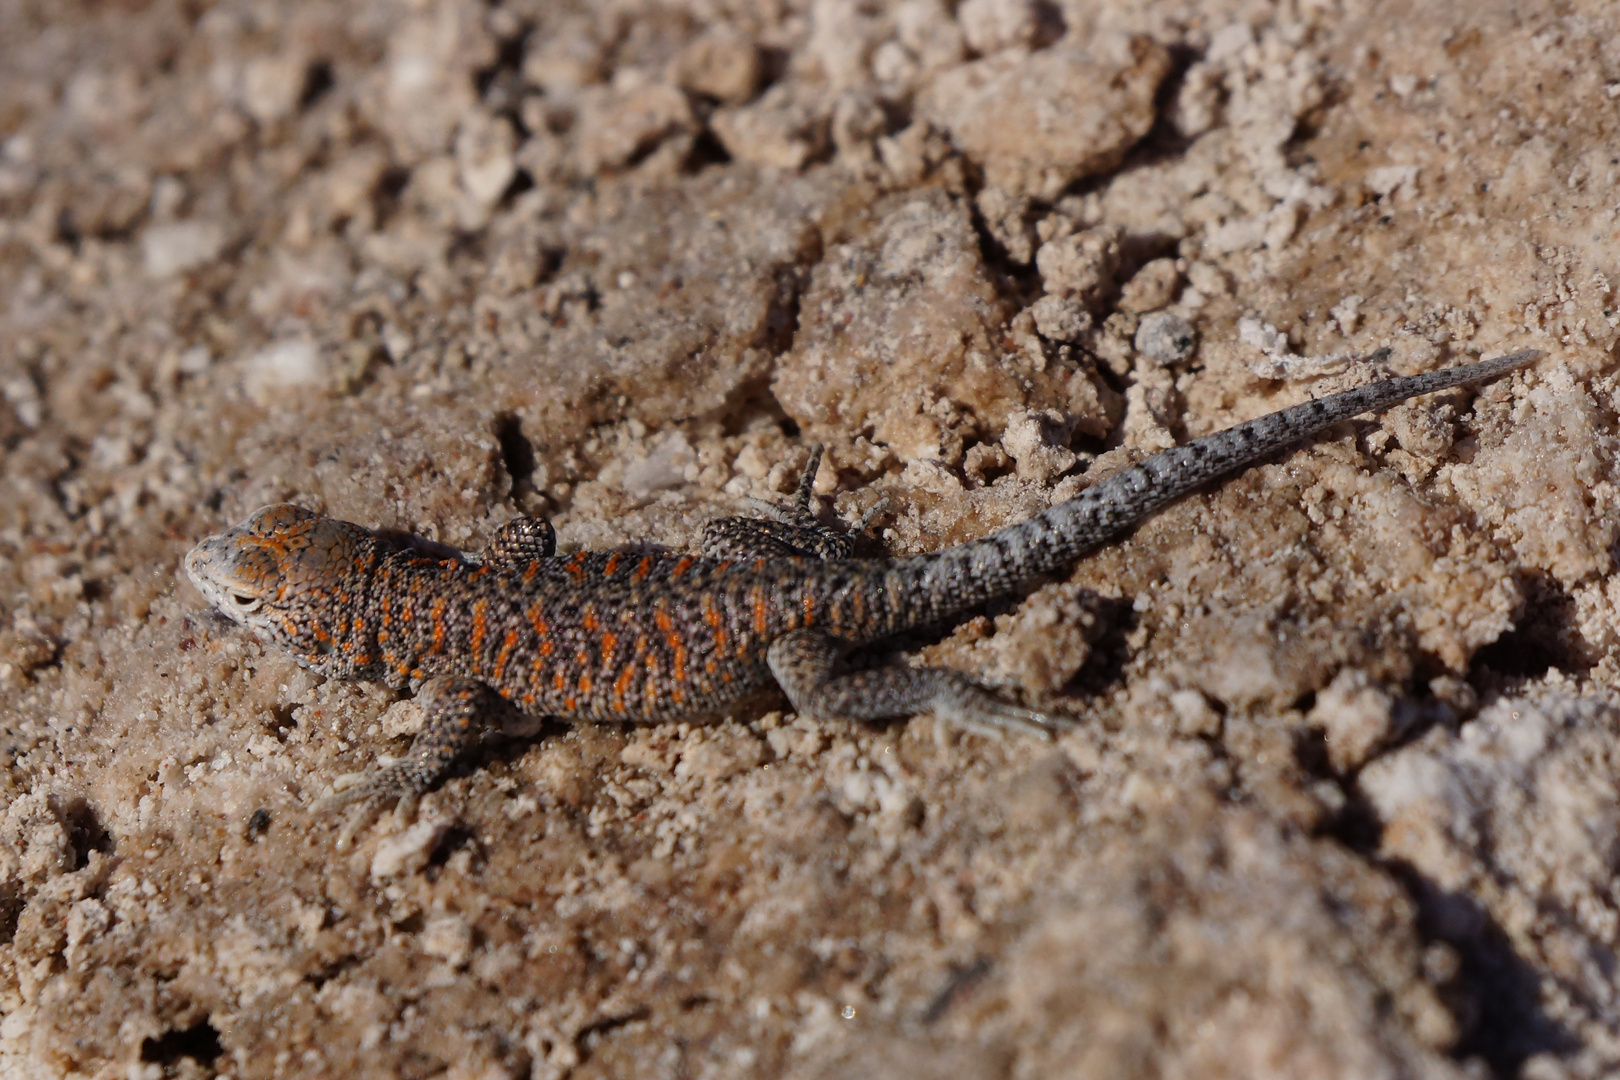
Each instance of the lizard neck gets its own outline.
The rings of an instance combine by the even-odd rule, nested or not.
[[[380,677],[395,687],[440,674],[470,674],[458,660],[476,655],[480,627],[488,624],[475,616],[482,594],[489,591],[480,584],[490,571],[452,558],[439,558],[412,551],[396,551],[381,562],[371,583],[367,623],[360,631],[372,635],[382,671]]]

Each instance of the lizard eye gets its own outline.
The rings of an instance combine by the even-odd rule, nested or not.
[[[246,613],[257,610],[262,604],[262,598],[237,593],[233,593],[230,598],[237,611]]]

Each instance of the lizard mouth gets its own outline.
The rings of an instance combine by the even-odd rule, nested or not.
[[[212,572],[215,564],[215,556],[210,546],[222,540],[220,536],[210,536],[199,543],[185,556],[183,564],[187,577],[215,612],[236,622],[238,613],[245,614],[247,609],[231,602],[229,590],[216,580]]]

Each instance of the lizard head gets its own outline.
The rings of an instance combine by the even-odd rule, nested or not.
[[[184,566],[190,580],[214,608],[267,641],[286,650],[308,666],[336,675],[344,665],[335,654],[347,627],[351,592],[381,543],[360,526],[318,515],[294,504],[267,505],[227,531],[204,539],[186,555]]]

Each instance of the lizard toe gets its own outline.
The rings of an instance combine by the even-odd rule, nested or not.
[[[346,849],[357,834],[375,822],[390,801],[396,804],[396,819],[405,824],[412,818],[422,789],[416,771],[405,762],[365,772],[348,774],[337,779],[333,791],[317,800],[311,810],[318,815],[329,815],[349,809],[338,839],[339,850]]]
[[[943,700],[936,700],[932,711],[937,718],[950,725],[980,734],[1000,737],[1013,733],[1049,741],[1073,727],[1075,722],[1067,717],[1026,708],[1007,701],[976,685],[963,683]]]

